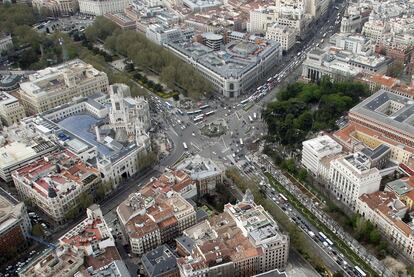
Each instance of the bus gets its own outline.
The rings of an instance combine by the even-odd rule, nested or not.
[[[184,113],[179,109],[177,109],[177,111],[180,115],[184,115]]]
[[[186,150],[188,150],[187,144],[184,142],[183,143],[183,148]]]
[[[320,232],[319,231],[319,235],[325,240],[327,240],[327,237],[324,233]]]
[[[334,245],[332,241],[328,238],[327,237],[326,242],[330,245],[328,246],[333,246]]]
[[[201,115],[202,116],[198,116],[193,119],[193,121],[194,123],[199,122],[203,120],[203,116]]]
[[[271,82],[273,78],[271,76],[268,80],[267,78],[267,82],[270,83]]]
[[[171,103],[167,102],[165,102],[165,104],[167,107],[167,108],[171,109],[173,107]]]
[[[200,106],[199,109],[202,109],[200,110],[208,108],[209,106],[207,103],[206,105]]]
[[[366,276],[365,272],[361,270],[362,269],[357,266],[354,267],[354,268],[356,272],[354,272],[358,275],[356,276],[360,276],[365,277]]]
[[[251,116],[248,116],[248,117],[251,123],[252,121],[253,123],[253,120]]]
[[[249,100],[250,99],[246,99],[244,100],[243,100],[239,103],[242,105],[248,102]]]
[[[243,141],[241,137],[240,139],[240,145],[242,146],[243,145]]]
[[[279,193],[280,198],[285,201],[287,202],[289,200],[281,193]]]
[[[249,162],[251,162],[251,160],[246,154],[245,156],[246,160]]]
[[[214,109],[213,111],[208,112],[203,115],[207,116],[211,115],[215,113]]]
[[[202,112],[202,110],[194,110],[196,111],[191,111],[187,112],[187,115],[192,115],[197,114]]]

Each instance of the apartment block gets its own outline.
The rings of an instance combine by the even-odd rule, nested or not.
[[[130,195],[127,200],[120,204],[117,208],[117,212],[123,231],[131,246],[131,249],[134,254],[141,255],[159,246],[164,243],[170,242],[180,235],[183,231],[196,223],[196,213],[194,207],[183,197],[178,193],[166,187],[160,188],[152,182],[138,192]]]
[[[327,135],[323,135],[303,142],[302,153],[302,159],[301,163],[305,168],[316,176],[320,176],[323,170],[319,167],[323,164],[321,162],[323,158],[341,153],[342,151],[342,146],[329,136]]]
[[[297,29],[287,27],[282,25],[278,23],[277,23],[267,27],[266,35],[266,39],[271,40],[273,40],[279,43],[284,51],[287,51],[295,45],[296,41],[296,37],[299,36]]]
[[[55,16],[69,16],[75,14],[78,10],[78,2],[74,0],[33,0],[32,3],[33,7],[39,11],[40,13],[42,9],[45,9],[52,13]]]
[[[6,52],[14,47],[11,35],[1,35],[0,38],[0,57],[3,52]]]
[[[200,197],[206,194],[215,194],[216,184],[222,184],[224,175],[224,170],[212,160],[207,158],[201,157],[200,155],[196,155],[188,158],[184,160],[176,166],[176,170],[182,171],[189,175],[191,179],[195,182],[197,189],[197,195]]]
[[[13,126],[3,130],[3,135],[5,135],[0,142],[0,178],[7,182],[11,182],[12,180],[11,173],[40,158],[57,150],[57,145],[49,139],[40,135],[37,131],[27,126],[21,122],[18,126]],[[25,119],[21,120],[25,122]]]
[[[126,0],[106,0],[102,1],[92,0],[79,0],[79,9],[80,13],[98,16],[103,16],[108,13],[113,13],[122,12],[125,10],[124,9],[128,7],[128,1]]]
[[[15,254],[24,250],[28,245],[28,236],[31,231],[31,224],[25,204],[16,200],[9,195],[2,189],[0,189],[0,263],[4,264],[10,260],[8,259],[14,258]]]
[[[67,212],[78,207],[81,193],[93,194],[97,186],[101,183],[101,179],[98,170],[85,164],[73,153],[67,150],[64,150],[44,157],[13,172],[12,175],[15,186],[21,198],[30,201],[54,221],[57,223],[62,223],[66,220],[65,216]]]
[[[90,96],[99,92],[107,92],[108,86],[108,79],[106,73],[97,70],[79,59],[75,59],[57,66],[47,68],[40,70],[33,74],[29,75],[29,81],[21,83],[19,92],[21,101],[28,114],[35,114],[47,111],[58,106],[69,103],[75,97],[84,96]]]
[[[24,108],[20,103],[18,99],[10,94],[3,92],[0,91],[0,121],[1,119],[3,125],[8,126],[12,125],[19,122],[20,120],[26,116]]]
[[[20,277],[30,277],[43,276],[47,277],[62,276],[90,277],[105,276],[130,277],[128,270],[117,250],[114,239],[110,229],[106,223],[99,205],[93,204],[86,211],[86,218],[62,236],[55,248],[43,253],[38,256],[18,273]]]
[[[365,193],[372,193],[379,190],[382,177],[379,170],[375,167],[372,167],[370,159],[367,155],[361,152],[357,152],[334,160],[331,163],[329,175],[329,179],[328,188],[335,194],[337,198],[353,210],[355,210],[358,197]]]
[[[185,256],[177,260],[180,276],[251,276],[263,272],[276,269],[284,270],[286,268],[289,249],[289,237],[281,233],[275,221],[262,207],[255,204],[250,195],[236,205],[226,204],[223,213],[206,220],[184,231],[184,236],[177,239],[177,245],[179,252]]]
[[[388,239],[389,242],[402,252],[401,253],[407,257],[412,261],[414,261],[414,238],[413,234],[414,226],[412,222],[408,223],[403,222],[402,219],[408,207],[401,201],[397,197],[394,192],[388,191],[379,191],[371,194],[364,194],[359,197],[357,202],[356,211],[364,218],[378,227]]]

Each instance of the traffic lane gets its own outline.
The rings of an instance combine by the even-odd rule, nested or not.
[[[320,255],[319,255],[327,266],[334,272],[339,271],[344,271],[346,275],[347,274],[336,262],[329,253],[327,253],[319,243],[313,240],[308,234],[305,229],[302,229],[301,226],[297,226],[305,233],[306,238],[312,242],[310,244],[313,249],[313,250],[317,251]],[[275,201],[276,197],[273,193],[266,193],[267,197],[285,213],[290,219],[294,224],[296,222],[291,218],[297,215],[298,215],[302,218],[303,218],[300,213],[289,204],[288,205],[288,209],[280,200],[276,200]],[[309,226],[312,226],[315,231],[317,230],[313,225],[309,224]]]

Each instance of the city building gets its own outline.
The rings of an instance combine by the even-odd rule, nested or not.
[[[97,168],[103,181],[111,183],[114,188],[123,180],[135,174],[142,169],[142,163],[140,159],[145,157],[151,150],[150,138],[147,132],[151,125],[148,102],[143,97],[132,97],[128,86],[121,84],[114,84],[109,87],[109,95],[100,93],[87,97],[79,98],[68,104],[60,106],[34,117],[26,119],[24,127],[30,129],[32,133],[45,137],[68,149],[82,159],[83,162],[90,164]]]
[[[284,26],[278,23],[277,23],[267,27],[266,35],[266,39],[271,40],[278,42],[281,46],[283,50],[287,51],[295,45],[296,41],[296,37],[299,36],[297,29],[290,28],[286,26]]]
[[[21,83],[19,92],[21,101],[28,114],[35,114],[47,111],[53,108],[70,102],[74,97],[83,96],[89,96],[101,92],[107,92],[108,84],[108,79],[106,73],[97,70],[91,66],[78,59],[75,59],[54,67],[50,67],[40,70],[33,74],[29,75],[29,81]]]
[[[303,64],[302,73],[302,78],[309,81],[318,81],[324,76],[328,76],[333,79],[336,80],[352,79],[362,72],[385,74],[388,68],[389,60],[383,56],[363,55],[338,48],[328,48],[322,49],[316,48],[307,53],[307,57]]]
[[[411,158],[414,152],[414,148],[402,144],[398,141],[390,138],[387,135],[380,131],[371,129],[360,124],[354,122],[350,122],[343,128],[334,133],[333,135],[338,142],[349,152],[355,152],[359,148],[370,147],[368,148],[375,149],[381,145],[385,145],[389,148],[391,152],[390,156],[390,160],[398,164],[403,164],[408,165]]]
[[[407,206],[409,211],[412,211],[414,207],[414,176],[411,176],[407,177],[403,177],[399,179],[386,183],[384,191],[388,191],[392,192]]]
[[[182,4],[190,9],[194,12],[200,12],[219,6],[220,6],[224,3],[220,0],[209,0],[211,1],[205,0],[182,0]]]
[[[111,234],[111,230],[106,223],[99,205],[93,204],[86,211],[88,217],[66,233],[59,239],[59,243],[54,248],[51,244],[49,251],[42,253],[20,271],[19,276],[29,277],[46,276],[44,277],[64,276],[87,277],[115,276],[120,277],[130,277],[128,270],[117,250],[114,239]]]
[[[364,219],[368,220],[382,231],[388,239],[391,244],[401,251],[401,253],[407,257],[412,261],[414,260],[414,235],[413,237],[414,226],[412,222],[406,223],[402,220],[407,210],[407,206],[404,205],[393,192],[389,191],[385,192],[379,191],[369,194],[364,194],[360,196],[357,202],[356,210]]]
[[[411,123],[414,106],[412,99],[381,89],[377,92],[358,104],[349,111],[349,118],[350,122],[359,124],[375,131],[382,133],[384,137],[394,140],[405,146],[414,147],[414,128]]]
[[[35,258],[33,262],[29,263],[29,265],[18,272],[18,277],[36,277],[41,276],[45,277],[66,276],[73,276],[80,270],[81,270],[84,262],[84,258],[81,251],[77,251],[68,247],[60,247],[55,250],[53,249],[49,249],[43,254]]]
[[[150,24],[146,29],[145,33],[147,38],[156,43],[159,45],[162,45],[167,42],[177,42],[181,40],[189,40],[193,37],[194,33],[192,29],[170,28],[163,26],[165,25],[155,24]]]
[[[107,264],[102,264],[103,260],[103,257],[115,260],[120,260],[120,257],[115,245],[115,240],[112,235],[111,231],[106,222],[99,205],[94,204],[89,207],[86,210],[87,217],[81,222],[74,227],[59,238],[59,245],[64,246],[68,246],[72,249],[76,249],[77,251],[82,252],[88,265],[93,266],[94,270],[99,269],[104,266],[109,264],[108,260],[103,262]]]
[[[24,203],[20,202],[8,195],[6,191],[0,188],[0,263],[5,264],[14,257],[16,253],[23,251],[28,245],[28,236],[31,232],[31,223]]]
[[[133,19],[129,17],[123,12],[116,12],[112,13],[107,13],[103,16],[106,18],[110,20],[119,26],[121,29],[126,30],[135,30],[136,28],[136,21]]]
[[[168,42],[164,44],[166,48],[188,63],[195,67],[201,74],[205,78],[212,84],[216,91],[222,93],[225,97],[232,98],[237,98],[241,93],[246,92],[260,81],[265,78],[267,73],[274,68],[280,59],[282,54],[282,49],[279,43],[259,38],[253,37],[253,40],[242,40],[238,41],[234,40],[221,46],[220,51],[215,51],[209,47],[197,42],[184,41],[177,43]]]
[[[177,237],[186,229],[192,226],[196,223],[196,212],[193,206],[182,196],[168,187],[158,187],[155,183],[151,182],[136,193],[131,194],[126,201],[122,202],[117,208],[117,214],[121,224],[122,229],[131,246],[131,250],[133,254],[141,255],[159,246],[164,243],[171,242]]]
[[[37,9],[41,13],[43,8],[49,11],[55,16],[67,16],[75,14],[78,10],[78,1],[72,0],[33,0],[32,2],[33,8]]]
[[[379,190],[382,177],[378,168],[372,166],[370,157],[361,152],[350,154],[332,161],[330,167],[328,188],[335,194],[337,198],[353,210],[355,210],[358,197],[365,193],[372,193]]]
[[[302,164],[305,168],[316,176],[318,176],[322,173],[322,169],[320,168],[322,159],[328,156],[334,155],[338,154],[342,152],[342,146],[328,135],[324,135],[311,139],[307,140],[302,143]]]
[[[11,74],[1,75],[0,76],[0,92],[3,91],[8,92],[12,92],[16,91],[19,87],[19,83],[21,79],[21,77],[20,75],[16,75],[9,73]]]
[[[400,95],[406,97],[413,99],[414,97],[414,86],[410,84],[406,84],[402,82],[398,79],[381,74],[371,74],[365,73],[357,76],[357,80],[368,85],[370,92],[374,93],[381,89]]]
[[[197,188],[197,195],[200,197],[206,194],[214,194],[217,184],[221,184],[223,182],[224,172],[215,162],[210,159],[202,157],[199,155],[195,155],[197,156],[190,157],[184,160],[176,166],[176,169],[183,171],[188,174],[193,181],[195,181]]]
[[[164,244],[144,254],[141,259],[143,267],[145,274],[145,276],[150,277],[180,277],[177,265],[177,256],[169,246]]]
[[[299,35],[303,35],[306,29],[307,25],[311,23],[311,16],[305,13],[303,5],[298,6],[292,1],[292,5],[287,5],[285,8],[283,1],[276,1],[280,4],[275,7],[268,7],[251,10],[249,16],[249,21],[247,25],[247,32],[253,32],[266,33],[268,27],[276,24],[280,25],[285,26],[292,29],[296,29]]]
[[[77,272],[75,276],[73,277],[102,277],[106,276],[125,277],[131,277],[131,275],[127,267],[123,261],[121,260],[114,260],[109,264],[98,269],[93,271],[90,268],[81,272]]]
[[[181,170],[171,170],[167,169],[160,177],[156,178],[152,178],[150,182],[145,185],[155,188],[159,188],[161,190],[171,190],[175,191],[179,194],[186,199],[190,199],[197,198],[198,192],[197,188],[196,181],[191,178],[189,174]]]
[[[57,149],[57,145],[47,138],[39,136],[31,129],[22,124],[4,129],[2,134],[0,137],[0,178],[7,182],[11,182],[12,180],[11,173],[34,161],[56,150]]]
[[[374,55],[374,48],[375,46],[370,39],[358,34],[342,33],[338,33],[333,35],[329,38],[329,42],[337,48],[356,54],[366,56]]]
[[[6,52],[14,47],[11,35],[9,34],[7,35],[0,35],[0,55],[1,57],[3,53]]]
[[[79,0],[79,9],[80,13],[98,16],[102,16],[108,13],[114,13],[123,12],[126,7],[127,9],[128,5],[128,1],[126,0],[91,0]]]
[[[3,125],[8,126],[12,125],[19,122],[20,120],[26,116],[25,113],[24,107],[20,104],[19,100],[10,94],[5,92],[0,92],[0,121],[1,119]]]
[[[289,249],[289,237],[281,233],[275,221],[262,207],[255,204],[249,191],[241,202],[235,205],[226,204],[223,213],[206,220],[184,231],[184,236],[177,239],[178,252],[185,255],[177,260],[180,276],[251,276],[258,273],[276,269],[282,270],[286,268]]]
[[[63,150],[49,155],[35,161],[17,170],[12,173],[14,184],[21,198],[29,201],[36,206],[50,218],[57,223],[62,223],[66,221],[65,217],[68,212],[79,207],[82,195],[84,193],[93,195],[97,187],[101,182],[98,171],[82,162],[75,154],[67,150]]]

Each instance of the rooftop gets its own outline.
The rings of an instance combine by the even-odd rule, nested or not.
[[[178,257],[175,254],[170,248],[170,247],[166,245],[162,245],[144,254],[141,259],[144,269],[149,277],[163,276],[163,275],[173,271],[178,271],[176,258]]]
[[[357,115],[361,117],[367,118],[374,122],[387,126],[399,132],[407,134],[410,136],[414,136],[414,101],[410,98],[398,95],[382,89],[377,92],[360,103],[350,110],[350,114]]]
[[[74,154],[67,150],[54,153],[39,159],[25,166],[12,173],[14,177],[32,189],[44,198],[64,197],[79,189],[79,187],[86,185],[98,178],[99,174],[96,169],[85,164]]]
[[[412,235],[413,231],[413,226],[404,223],[401,219],[404,215],[408,207],[402,202],[399,199],[394,192],[388,191],[379,191],[369,194],[364,194],[359,197],[359,200],[367,205],[370,209],[379,214],[383,217],[391,224],[398,229],[407,236]]]
[[[222,47],[221,51],[215,51],[208,47],[196,42],[187,42],[173,43],[171,42],[167,43],[168,46],[188,57],[190,57],[202,65],[222,76],[229,78],[231,77],[238,78],[257,64],[263,59],[275,52],[279,52],[280,48],[278,43],[273,41],[262,39],[253,42],[247,41],[232,41]]]
[[[22,213],[24,205],[23,202],[19,202],[15,203],[9,200],[9,197],[4,196],[0,194],[0,234],[5,230],[6,230],[20,220]],[[1,189],[2,193],[6,192]]]
[[[55,92],[58,92],[69,87],[73,87],[87,82],[91,79],[101,76],[106,76],[106,74],[97,70],[88,64],[79,59],[75,59],[53,67],[50,67],[40,70],[33,74],[29,75],[29,81],[20,84],[21,92],[24,93],[38,95],[42,95]]]
[[[339,152],[342,150],[342,146],[329,136],[327,135],[323,135],[303,142],[303,145],[308,147],[312,149],[315,152],[319,154],[335,152]]]
[[[204,158],[199,155],[195,155],[184,160],[176,166],[176,170],[181,170],[190,175],[193,180],[199,180],[213,176],[219,175],[223,173],[221,169],[215,162],[210,159]]]

